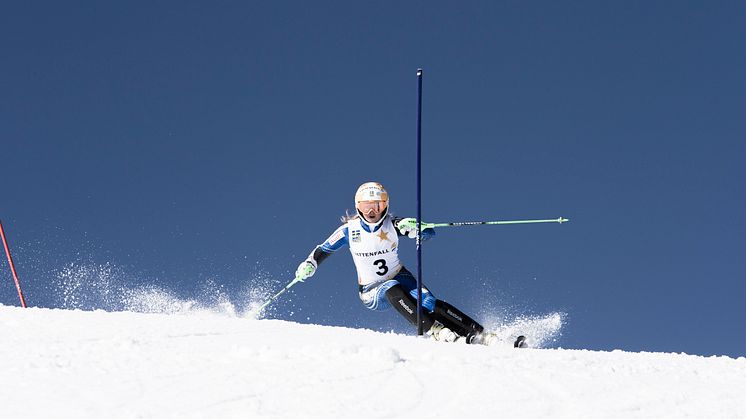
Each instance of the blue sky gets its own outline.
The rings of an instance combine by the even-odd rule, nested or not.
[[[3,175],[0,215],[8,232],[30,306],[59,307],[54,280],[70,263],[115,266],[121,281],[162,287],[187,298],[204,292],[205,282],[226,290],[235,302],[247,286],[282,287],[308,252],[335,229],[360,183],[377,179],[389,189],[394,214],[415,214],[416,68],[424,67],[423,164],[423,219],[430,222],[526,218],[571,217],[570,224],[446,229],[424,247],[424,279],[439,297],[480,318],[567,312],[567,325],[558,345],[569,348],[614,349],[745,355],[746,339],[740,326],[746,316],[744,144],[746,6],[741,2],[329,2],[30,2],[5,6],[0,21],[3,57],[0,69],[0,135]],[[357,299],[354,269],[347,249],[327,260],[314,278],[277,303],[273,317],[322,324],[407,330],[395,313],[368,313]],[[6,261],[0,262],[0,304],[18,304]],[[405,265],[415,269],[414,243],[401,250]]]

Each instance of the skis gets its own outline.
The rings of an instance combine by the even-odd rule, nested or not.
[[[498,346],[508,346],[512,341],[512,346],[515,348],[529,348],[526,336],[522,335],[517,336],[514,341],[512,337],[501,336],[495,333],[487,332],[474,339],[471,343],[497,347]]]
[[[526,336],[522,335],[517,336],[514,341],[512,337],[501,336],[493,332],[485,332],[476,336],[472,335],[465,337],[459,335],[446,328],[441,328],[433,334],[428,333],[428,334],[432,340],[448,343],[464,343],[474,345],[492,346],[496,347],[501,346],[508,346],[512,341],[512,346],[515,348],[529,348]],[[447,331],[448,336],[438,336],[439,333],[444,333],[441,331]]]

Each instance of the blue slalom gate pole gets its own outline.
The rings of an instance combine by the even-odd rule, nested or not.
[[[417,70],[418,84],[418,97],[417,120],[417,174],[416,178],[417,184],[417,235],[416,239],[417,259],[417,332],[418,336],[423,336],[422,311],[422,261],[421,236],[422,232],[421,225],[422,216],[421,211],[421,131],[422,97],[422,83],[423,71],[421,68]]]

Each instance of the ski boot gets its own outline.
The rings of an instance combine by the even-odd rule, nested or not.
[[[442,324],[436,321],[427,333],[433,339],[437,341],[448,342],[458,342],[462,341],[461,336],[457,334]]]
[[[520,336],[518,336],[513,345],[516,348],[527,348],[528,346],[526,342],[526,337],[522,335]]]

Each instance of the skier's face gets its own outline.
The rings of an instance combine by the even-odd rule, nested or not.
[[[370,223],[374,223],[378,222],[381,218],[386,208],[385,203],[380,201],[362,201],[358,203],[358,208],[363,215],[366,221]]]

